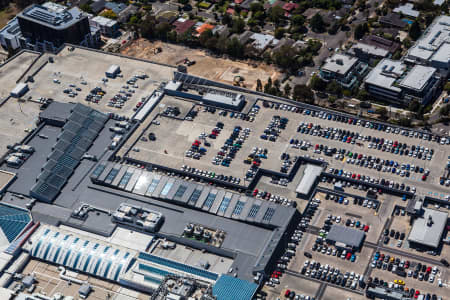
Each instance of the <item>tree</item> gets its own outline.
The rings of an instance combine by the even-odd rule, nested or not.
[[[442,116],[448,116],[450,112],[450,105],[448,104],[444,106],[440,109],[439,114]]]
[[[417,100],[416,99],[412,100],[409,104],[409,107],[408,107],[410,111],[415,112],[419,111],[421,106],[420,102]]]
[[[382,119],[386,119],[387,117],[387,113],[388,113],[387,109],[383,106],[382,107],[378,107],[376,110],[376,112]]]
[[[272,59],[275,64],[284,70],[294,71],[294,70],[298,69],[299,66],[297,62],[296,57],[297,53],[293,47],[287,45],[283,45],[280,49],[272,54]]]
[[[227,53],[232,56],[237,58],[241,58],[243,56],[244,50],[244,46],[239,42],[237,38],[232,38],[234,39],[228,40],[226,48]]]
[[[275,6],[269,9],[269,16],[270,20],[276,24],[278,24],[281,22],[284,15],[284,11],[283,8],[278,5]]]
[[[276,39],[282,39],[285,33],[285,30],[283,28],[279,27],[278,26],[275,30],[274,35]]]
[[[419,23],[416,21],[414,21],[409,30],[409,37],[413,40],[417,40],[421,35],[421,29]]]
[[[162,23],[158,23],[155,27],[155,33],[159,38],[163,40],[167,40],[168,38],[168,34],[171,30],[171,25],[167,22],[160,22]]]
[[[312,30],[317,33],[321,33],[325,31],[326,24],[325,23],[323,20],[322,16],[318,13],[317,13],[311,18],[310,25]]]
[[[209,39],[211,39],[213,36],[213,34],[211,30],[206,30],[202,32],[199,37],[199,43],[204,47],[206,47],[206,45]]]
[[[292,88],[291,87],[287,82],[284,86],[284,96],[288,98],[290,97],[291,92]]]
[[[267,82],[264,86],[264,93],[269,93],[269,92],[272,88],[272,81],[270,77],[269,77]]]
[[[155,16],[147,16],[140,25],[139,28],[140,33],[142,37],[149,39],[151,39],[155,38],[155,33],[156,21],[154,17]]]
[[[223,16],[221,21],[223,25],[230,25],[232,22],[232,17],[227,13],[226,12]]]
[[[299,85],[295,85],[293,91],[293,99],[299,101],[311,103],[311,101],[314,102],[314,94],[310,87],[307,86],[302,84],[297,84]]]
[[[326,82],[322,80],[319,76],[315,75],[311,78],[310,83],[311,90],[312,89],[317,91],[321,91],[325,90],[326,86]]]
[[[238,17],[233,19],[231,31],[233,33],[242,33],[244,31],[245,27],[245,21],[241,18]]]
[[[342,88],[334,79],[327,84],[326,89],[327,92],[334,95],[341,96],[342,92]]]
[[[450,82],[447,82],[444,87],[444,90],[448,92],[449,94],[450,92]]]
[[[257,82],[256,91],[257,91],[261,92],[263,87],[262,88],[262,83],[260,79],[258,77]]]
[[[294,25],[299,26],[303,26],[305,22],[305,17],[303,15],[299,14],[300,15],[293,15],[291,18],[291,23]]]
[[[251,3],[250,7],[250,11],[255,12],[260,11],[264,11],[264,7],[262,3],[258,2],[255,2]]]
[[[92,9],[89,3],[87,3],[80,5],[80,7],[79,8],[85,12],[88,13],[92,14]]]
[[[118,16],[117,15],[114,11],[107,9],[109,10],[106,10],[102,13],[99,15],[106,18],[113,19],[113,20],[117,19]]]

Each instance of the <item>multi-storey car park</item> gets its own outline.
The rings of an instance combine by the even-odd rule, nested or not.
[[[106,293],[113,299],[121,299],[128,288],[135,291],[134,298],[171,299],[189,296],[206,299],[298,298],[333,299],[361,299],[375,295],[389,299],[445,295],[449,252],[446,240],[450,183],[446,166],[450,137],[385,124],[258,93],[178,72],[172,67],[69,45],[54,54],[21,53],[0,67],[0,71],[14,66],[24,71],[2,79],[2,95],[15,94],[4,99],[0,112],[17,118],[17,129],[29,131],[26,135],[4,141],[1,190],[4,209],[0,221],[4,233],[1,272],[2,293],[30,294],[37,299],[44,293],[51,297],[56,294],[100,297]],[[27,112],[28,123],[18,121],[20,110]],[[72,282],[73,289],[65,289],[64,281]]]

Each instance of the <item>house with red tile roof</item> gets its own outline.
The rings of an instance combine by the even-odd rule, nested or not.
[[[174,29],[178,34],[183,34],[192,28],[196,23],[196,21],[192,20],[188,20],[181,18],[178,19],[178,20],[173,23]]]

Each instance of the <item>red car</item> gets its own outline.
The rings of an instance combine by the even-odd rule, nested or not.
[[[422,181],[425,181],[427,178],[427,176],[425,175],[422,176]]]
[[[287,289],[284,296],[287,297],[288,297],[291,291],[288,289]]]
[[[346,259],[349,260],[351,257],[352,255],[349,251],[346,255]]]
[[[356,176],[356,174],[352,174],[352,175],[353,180]]]
[[[431,267],[427,267],[426,272],[427,273],[431,273],[432,268]]]
[[[253,194],[253,196],[256,196],[258,193],[258,189],[254,189]]]
[[[369,231],[369,226],[367,225],[364,226],[364,231],[367,232]]]
[[[361,176],[359,173],[357,176],[357,180],[360,180]]]

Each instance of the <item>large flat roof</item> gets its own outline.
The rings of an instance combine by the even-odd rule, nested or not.
[[[18,14],[18,17],[29,20],[36,23],[50,27],[56,29],[64,29],[69,27],[76,23],[80,20],[88,17],[77,7],[75,7],[68,9],[64,6],[55,4],[49,4],[45,3],[44,5],[35,4],[28,7]]]
[[[432,61],[445,64],[448,64],[450,60],[450,43],[448,42],[444,43],[443,43],[439,49],[435,52],[431,58]]]
[[[398,87],[394,86],[394,84],[405,71],[407,66],[400,61],[396,61],[389,59],[384,59],[379,62],[377,66],[371,70],[364,80],[365,83],[377,86],[382,88],[391,90],[396,92],[400,92],[402,90]]]
[[[353,45],[351,49],[355,52],[354,50],[357,49],[361,50],[363,52],[367,53],[371,55],[382,57],[386,57],[389,53],[389,51],[387,50],[376,46],[358,42],[357,44]]]
[[[411,230],[408,237],[408,241],[413,242],[435,248],[439,246],[443,232],[447,223],[448,216],[447,212],[438,211],[433,209],[423,208],[424,212],[423,217],[419,218],[415,220]],[[432,222],[429,224],[428,222],[431,218]]]
[[[419,65],[415,65],[408,73],[406,76],[400,83],[401,86],[409,89],[421,91],[422,90],[436,72],[436,68]]]
[[[332,225],[332,226],[327,236],[327,240],[330,240],[338,243],[342,243],[348,246],[355,247],[360,247],[365,237],[365,235],[363,231],[339,225]]]
[[[333,57],[327,58],[325,64],[320,68],[323,70],[344,75],[348,73],[354,66],[358,61],[358,59],[350,56],[337,53],[332,56]]]
[[[443,15],[436,18],[432,24],[425,30],[420,39],[416,42],[414,46],[409,49],[408,54],[411,58],[417,58],[423,60],[429,60],[433,55],[444,43],[450,43],[450,37],[448,33],[450,29],[450,16]]]

